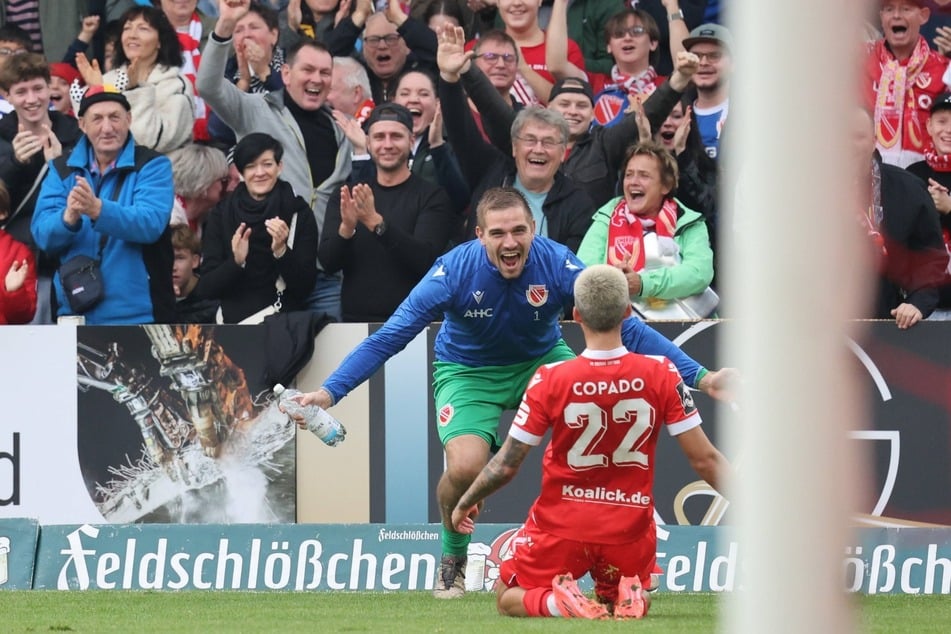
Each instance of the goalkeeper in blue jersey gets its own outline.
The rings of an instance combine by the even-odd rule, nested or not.
[[[529,380],[541,365],[574,358],[575,354],[562,339],[559,322],[566,306],[571,304],[574,281],[584,266],[566,246],[536,235],[530,208],[521,193],[511,188],[489,189],[478,203],[476,239],[458,246],[440,258],[383,326],[355,348],[318,390],[304,395],[301,402],[329,408],[363,382],[432,322],[443,320],[435,342],[434,398],[439,422],[438,431],[446,456],[446,468],[436,489],[442,520],[442,557],[434,594],[438,598],[457,598],[463,596],[466,556],[470,536],[453,531],[450,517],[458,500],[501,444],[497,426],[504,410],[517,408]],[[643,322],[628,317],[621,332],[625,346],[633,352],[665,356],[676,365],[685,382],[716,398],[726,399],[734,370],[708,371]]]

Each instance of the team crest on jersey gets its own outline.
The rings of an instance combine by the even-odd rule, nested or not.
[[[540,307],[546,303],[549,295],[547,287],[543,284],[539,285],[531,285],[531,283],[526,291],[527,302],[534,307]]]
[[[916,78],[915,83],[918,87],[923,89],[928,87],[931,84],[932,78],[931,74],[928,72],[920,72]]]
[[[439,425],[444,427],[449,424],[454,414],[454,409],[451,404],[447,404],[441,408],[438,413],[438,421]]]
[[[696,408],[692,395],[689,389],[683,381],[680,381],[677,386],[677,390],[680,396],[682,404],[685,414],[691,414],[695,412]]]

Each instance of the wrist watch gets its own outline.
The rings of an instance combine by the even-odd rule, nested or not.
[[[678,20],[684,20],[684,14],[682,9],[676,12],[668,15],[669,21],[672,22]]]
[[[386,230],[386,225],[385,220],[381,220],[381,222],[374,227],[373,232],[378,236],[383,236]]]

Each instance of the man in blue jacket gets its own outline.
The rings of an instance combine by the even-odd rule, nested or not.
[[[438,432],[446,453],[446,468],[436,492],[443,520],[442,557],[434,595],[438,598],[457,598],[463,596],[466,555],[470,536],[457,533],[451,525],[451,513],[459,499],[489,460],[489,454],[501,446],[497,424],[503,411],[517,408],[527,384],[539,366],[566,360],[576,356],[562,339],[559,321],[566,306],[573,302],[573,285],[584,266],[568,247],[535,234],[535,223],[524,195],[512,188],[493,188],[486,191],[476,210],[478,240],[468,241],[441,257],[384,325],[349,354],[319,390],[302,396],[301,403],[330,407],[369,377],[435,319],[443,321],[435,342],[434,398],[438,416]],[[677,367],[685,382],[717,398],[726,398],[732,371],[709,372],[661,335],[637,319],[628,318],[621,329],[625,347],[637,353],[667,356]]]
[[[91,87],[81,101],[78,116],[83,135],[71,153],[52,162],[41,187],[31,226],[32,233],[39,248],[61,261],[61,270],[75,257],[84,256],[97,261],[103,290],[100,297],[91,300],[92,305],[81,309],[74,308],[81,293],[78,289],[67,298],[59,271],[54,279],[59,316],[82,314],[87,324],[122,324],[167,323],[173,320],[175,301],[171,277],[173,256],[168,225],[173,204],[173,187],[170,160],[146,148],[137,147],[130,131],[130,103],[112,86]]]

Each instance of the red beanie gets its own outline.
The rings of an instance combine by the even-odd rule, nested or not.
[[[50,74],[52,76],[56,76],[64,80],[69,84],[72,84],[74,80],[79,80],[80,84],[83,84],[82,78],[78,70],[69,64],[60,62],[49,64]]]

